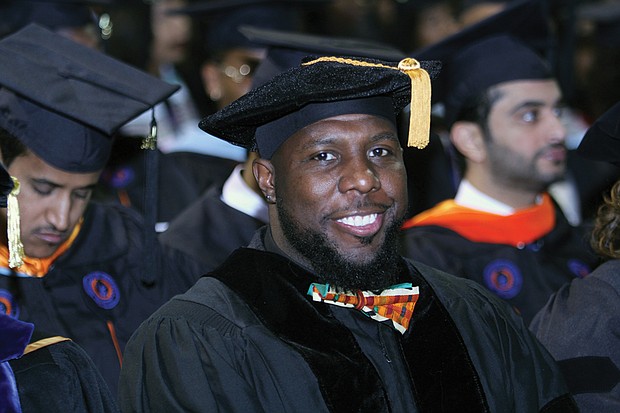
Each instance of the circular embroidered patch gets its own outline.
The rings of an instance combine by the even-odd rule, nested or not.
[[[500,297],[505,299],[509,299],[514,297],[521,291],[523,279],[520,271],[516,265],[510,261],[501,259],[490,262],[485,268],[483,272],[484,282],[489,289]]]
[[[100,307],[106,309],[112,309],[117,305],[120,299],[120,292],[116,283],[111,276],[103,272],[94,272],[86,275],[83,279],[83,287],[88,296]]]
[[[128,186],[134,180],[135,176],[135,171],[131,167],[127,166],[123,166],[112,170],[105,171],[102,177],[104,181],[108,183],[108,185],[115,189],[124,188]]]
[[[590,267],[584,262],[580,260],[576,259],[570,259],[568,262],[568,268],[575,276],[579,278],[583,278],[587,276],[591,271]]]
[[[5,314],[14,318],[18,318],[19,314],[19,308],[12,294],[8,291],[4,289],[0,289],[0,313]]]

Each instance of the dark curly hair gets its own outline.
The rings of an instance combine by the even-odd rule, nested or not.
[[[595,220],[590,242],[596,253],[605,259],[616,259],[620,258],[620,179],[613,186],[609,194],[604,197],[603,203],[599,208]]]
[[[27,152],[27,148],[17,139],[7,131],[0,127],[0,150],[4,166],[7,168],[10,166],[14,159],[19,156],[23,155]]]

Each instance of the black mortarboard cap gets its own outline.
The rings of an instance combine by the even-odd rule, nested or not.
[[[448,124],[452,123],[460,111],[475,98],[490,87],[508,81],[527,79],[544,79],[553,77],[551,67],[541,56],[549,48],[549,23],[544,2],[537,0],[530,0],[512,4],[504,10],[437,43],[421,50],[414,55],[421,59],[442,61],[443,69],[434,86],[434,101],[445,104],[445,119]]]
[[[242,9],[251,6],[274,5],[278,4],[293,5],[318,5],[333,1],[331,0],[208,0],[204,1],[195,1],[191,4],[181,8],[170,10],[170,13],[174,14],[178,13],[187,14],[195,16],[205,16],[220,12],[226,12],[237,9]]]
[[[462,0],[461,3],[461,7],[464,8],[470,7],[481,4],[488,3],[508,3],[511,1],[509,0]]]
[[[617,48],[620,44],[620,2],[614,1],[600,1],[592,3],[585,2],[577,7],[576,15],[579,20],[589,22],[592,26],[594,37],[598,45],[605,47]]]
[[[257,44],[239,32],[238,27],[245,25],[278,30],[296,30],[300,24],[298,12],[306,7],[327,3],[328,0],[212,0],[210,1],[198,1],[179,9],[170,10],[170,13],[176,14],[180,13],[205,20],[206,29],[205,33],[206,39],[205,48],[209,55],[234,48],[257,48]]]
[[[63,28],[67,28],[80,27],[89,24],[96,24],[96,18],[89,6],[109,4],[111,0],[5,0],[0,2],[0,16],[2,16],[0,23],[0,37],[10,34],[31,23],[35,23],[52,30],[57,30]]]
[[[110,136],[126,123],[168,97],[177,90],[179,86],[171,85],[102,53],[65,38],[37,25],[32,24],[0,41],[0,127],[7,130],[41,158],[54,167],[70,172],[88,172],[102,169],[107,161],[112,145]]]
[[[253,43],[267,47],[267,54],[258,67],[253,77],[253,87],[263,84],[277,74],[285,70],[299,65],[306,56],[324,56],[329,55],[363,57],[389,61],[399,61],[405,57],[404,53],[390,45],[370,40],[316,35],[289,31],[273,30],[250,26],[241,26],[238,30]]]
[[[412,102],[411,115],[421,117],[410,123],[410,139],[412,134],[421,140],[428,140],[428,123],[430,119],[430,77],[435,76],[441,67],[438,62],[418,62],[412,59],[405,59],[399,63],[387,62],[371,59],[345,59],[337,57],[321,57],[279,74],[263,85],[253,90],[214,114],[203,119],[199,125],[201,129],[228,142],[251,149],[257,149],[262,157],[269,158],[286,139],[296,131],[321,119],[336,115],[335,110],[340,110],[340,114],[357,113],[358,103],[383,98],[389,105],[381,104],[372,109],[390,110],[392,119],[408,104]]]
[[[599,161],[605,161],[620,167],[620,102],[618,102],[597,119],[588,129],[577,149],[577,153],[586,158]]]

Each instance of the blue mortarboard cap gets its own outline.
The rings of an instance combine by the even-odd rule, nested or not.
[[[445,104],[445,120],[450,125],[462,109],[481,93],[490,87],[505,82],[524,79],[544,79],[553,77],[550,65],[542,59],[542,54],[549,46],[549,24],[544,3],[538,0],[516,2],[501,12],[455,34],[414,54],[417,58],[428,60],[440,60],[443,64],[442,72],[434,85],[434,100]]]
[[[590,126],[577,149],[577,153],[586,158],[599,161],[605,161],[620,167],[620,101],[609,109]]]
[[[398,61],[406,57],[403,52],[389,45],[379,42],[363,39],[324,36],[288,31],[273,30],[250,26],[241,26],[238,30],[253,43],[267,47],[267,54],[258,67],[253,78],[253,87],[263,84],[277,74],[292,67],[299,66],[303,58],[311,55],[316,56],[336,55],[341,56],[362,57],[390,61]]]
[[[38,25],[32,24],[0,41],[0,126],[8,131],[46,162],[60,169],[71,172],[82,172],[95,171],[103,168],[110,152],[112,143],[110,136],[124,124],[168,97],[177,90],[179,86],[171,85],[102,53],[67,39]]]

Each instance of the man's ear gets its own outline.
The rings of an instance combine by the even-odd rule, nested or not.
[[[484,136],[479,125],[473,122],[461,121],[457,121],[452,125],[450,132],[450,140],[457,150],[469,161],[477,163],[483,162],[486,158],[486,146],[484,140]]]
[[[220,100],[223,94],[221,82],[219,74],[219,68],[215,64],[211,63],[204,63],[201,68],[201,76],[205,91],[212,101],[216,102]]]
[[[253,174],[260,189],[268,203],[276,203],[276,194],[274,181],[275,179],[275,174],[274,167],[271,161],[261,158],[254,159],[252,166]]]

